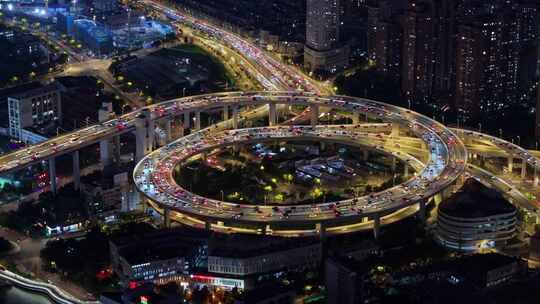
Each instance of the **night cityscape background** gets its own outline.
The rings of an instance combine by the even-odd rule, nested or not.
[[[538,303],[540,296],[540,111],[540,1],[534,0],[7,0],[0,0],[0,304],[93,303],[295,304],[420,303]]]

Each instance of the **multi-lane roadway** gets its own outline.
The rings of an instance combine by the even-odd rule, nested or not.
[[[368,100],[341,96],[322,97],[311,94],[263,92],[234,97],[210,98],[211,104],[198,101],[191,104],[187,101],[182,103],[183,108],[176,111],[202,111],[209,107],[238,106],[247,104],[300,104],[310,107],[325,107],[360,113],[367,113],[374,118],[397,125],[405,132],[418,136],[424,143],[427,150],[428,160],[424,169],[417,176],[401,186],[376,195],[316,207],[320,212],[306,212],[314,206],[289,206],[286,217],[280,212],[275,212],[274,208],[253,207],[249,205],[237,205],[206,199],[189,192],[175,184],[171,173],[177,164],[188,157],[216,147],[245,141],[277,139],[296,137],[319,137],[338,140],[344,137],[357,138],[344,127],[336,132],[324,127],[284,127],[247,129],[219,132],[209,129],[186,136],[148,155],[138,165],[134,172],[134,177],[139,190],[161,206],[166,208],[171,207],[189,214],[204,217],[226,218],[243,222],[277,222],[284,221],[311,222],[315,223],[328,221],[347,216],[362,217],[378,214],[386,214],[428,199],[448,186],[464,171],[467,160],[467,153],[461,141],[449,130],[440,124],[424,116],[409,110]],[[171,111],[163,108],[163,115]],[[384,146],[375,148],[384,150]]]

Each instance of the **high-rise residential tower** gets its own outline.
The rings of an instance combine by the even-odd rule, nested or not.
[[[405,96],[415,100],[426,100],[441,93],[447,93],[452,91],[455,73],[454,69],[455,47],[455,1],[447,0],[411,0],[405,14],[403,26],[403,59],[401,81],[402,79],[402,91]]]
[[[306,44],[304,54],[304,61],[306,66],[312,71],[323,71],[333,73],[344,68],[348,65],[349,53],[348,47],[343,45],[340,40],[341,12],[340,0],[307,0],[306,39]]]

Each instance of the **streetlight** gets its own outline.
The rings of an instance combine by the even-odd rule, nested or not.
[[[520,146],[520,136],[519,135],[517,136],[518,142],[518,146]]]
[[[221,201],[224,201],[224,191],[222,190],[220,190],[221,196]]]
[[[125,113],[125,109],[128,105],[129,104],[126,104],[122,105],[121,111],[122,109],[121,113],[122,117]]]

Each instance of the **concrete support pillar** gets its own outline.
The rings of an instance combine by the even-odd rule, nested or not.
[[[325,223],[317,223],[316,226],[316,230],[318,233],[321,240],[325,240],[326,238],[326,228],[324,224]]]
[[[166,228],[170,228],[171,226],[171,220],[170,209],[168,208],[164,208],[163,211],[163,227]]]
[[[525,179],[526,178],[527,168],[527,163],[526,159],[522,159],[521,174],[521,179]]]
[[[404,167],[404,177],[408,177],[409,175],[409,169],[407,164],[405,162]]]
[[[117,136],[113,137],[114,151],[114,160],[118,165],[120,162],[120,157],[122,154],[122,146],[120,143],[120,135],[115,135]]]
[[[195,115],[195,129],[196,131],[200,131],[201,129],[201,112],[199,111],[197,111]]]
[[[352,124],[359,124],[360,122],[360,113],[356,112],[353,112],[352,115]]]
[[[73,168],[72,175],[74,187],[75,191],[80,189],[80,184],[81,180],[80,177],[80,168],[79,151],[77,150],[72,153],[72,156]]]
[[[165,133],[165,138],[166,144],[170,143],[172,139],[171,126],[171,120],[170,119],[166,119],[163,123],[163,129]]]
[[[238,129],[239,115],[238,106],[236,105],[234,106],[233,107],[233,129]]]
[[[380,235],[380,224],[381,226],[380,219],[380,215],[375,215],[373,219],[373,231],[375,240],[378,240]]]
[[[206,221],[205,224],[205,230],[210,231],[211,231],[211,227],[212,223],[210,221]]]
[[[310,106],[311,120],[311,126],[315,126],[318,124],[319,110],[319,106],[317,105],[312,105]]]
[[[223,120],[225,121],[229,119],[229,109],[228,105],[224,105],[223,108]]]
[[[538,184],[538,180],[537,167],[535,166],[533,166],[533,181],[534,185],[537,185]]]
[[[100,161],[104,168],[105,167],[111,164],[111,152],[112,152],[110,140],[109,139],[105,139],[99,142],[100,150]],[[104,122],[112,118],[112,104],[107,103],[103,103],[102,107],[98,110],[98,118],[99,122]]]
[[[423,199],[419,201],[419,220],[423,223],[427,222],[426,221],[426,204],[427,204],[426,200]]]
[[[114,158],[116,163],[118,164],[120,163],[121,153],[121,149],[120,136],[118,135],[113,137],[114,151]]]
[[[109,166],[111,163],[111,144],[109,140],[107,139],[103,139],[105,140],[100,141],[99,145],[100,149],[100,161],[103,167]]]
[[[183,128],[185,129],[189,129],[191,125],[190,120],[190,113],[188,112],[184,112],[183,117]]]
[[[275,103],[269,103],[269,126],[274,126],[277,124],[277,120],[276,105]]]
[[[56,158],[52,157],[48,159],[49,171],[50,184],[50,188],[51,192],[55,195],[57,194],[58,187],[57,186],[57,180],[55,163],[55,159]]]
[[[366,161],[368,160],[369,156],[369,151],[367,150],[363,150],[363,160]]]
[[[326,143],[324,141],[320,141],[320,150],[322,151],[326,150]]]
[[[508,158],[508,172],[511,173],[512,173],[513,169],[513,158],[514,157],[510,156]]]
[[[136,119],[135,126],[136,124],[136,160],[139,161],[146,155],[151,152],[152,152],[154,143],[154,123],[152,119],[151,114],[149,110],[143,110]]]
[[[392,161],[391,166],[392,172],[395,172],[396,171],[397,161],[396,157],[392,156]]]

